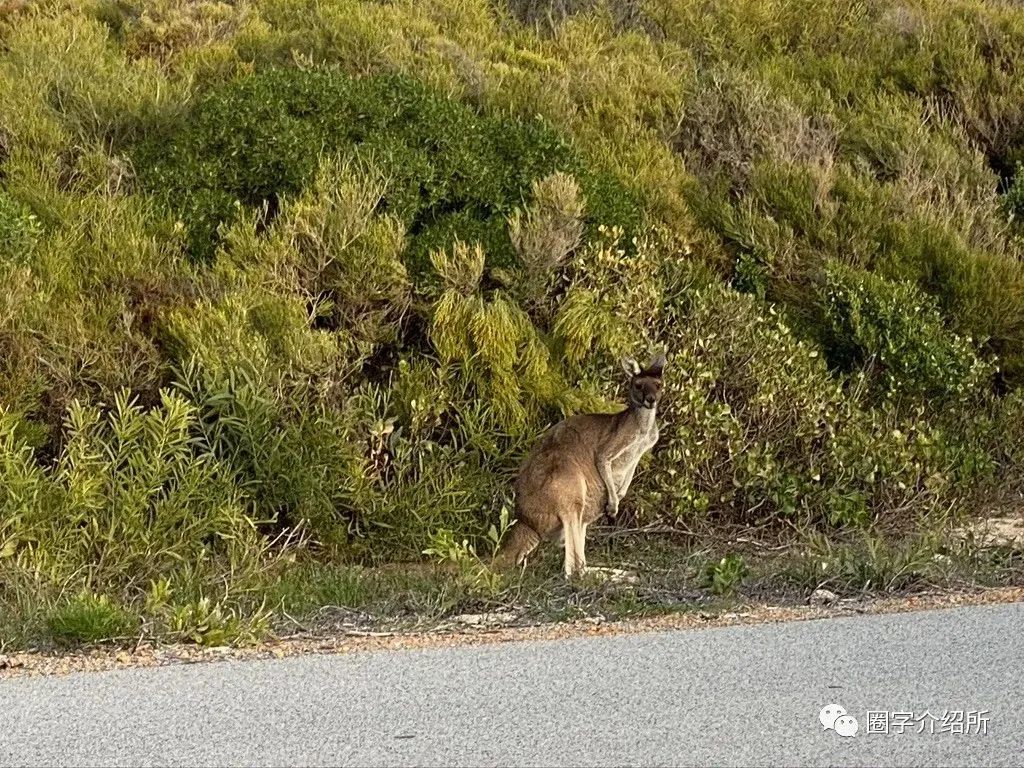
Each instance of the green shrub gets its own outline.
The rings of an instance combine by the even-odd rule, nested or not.
[[[0,66],[0,112],[12,136],[14,155],[27,148],[22,142],[31,142],[28,156],[49,163],[52,170],[76,151],[116,145],[136,137],[143,124],[166,119],[189,90],[187,80],[173,81],[150,59],[130,60],[110,40],[106,26],[92,18],[83,6],[44,13],[24,13],[4,34],[4,53]]]
[[[504,424],[493,408],[474,394],[473,382],[462,379],[458,366],[443,365],[427,376],[428,367],[422,362],[416,366],[402,365],[386,384],[362,386],[348,404],[346,417],[354,427],[353,443],[361,448],[358,460],[345,473],[345,508],[351,512],[351,529],[358,537],[349,543],[352,552],[371,561],[420,559],[428,540],[443,529],[459,531],[461,536],[483,543],[497,513],[497,507],[506,495],[510,476],[522,454],[528,429]]]
[[[233,219],[237,206],[269,206],[272,215],[284,196],[296,195],[311,181],[322,153],[357,153],[381,167],[387,182],[380,205],[399,219],[411,236],[406,259],[414,273],[423,273],[431,250],[450,246],[456,237],[465,241],[480,240],[495,264],[507,264],[513,255],[503,221],[522,201],[533,181],[557,170],[577,172],[589,203],[591,227],[601,222],[637,228],[640,212],[634,197],[610,177],[587,172],[565,140],[539,120],[498,119],[478,115],[468,107],[439,96],[409,77],[393,76],[353,79],[331,72],[276,69],[237,80],[206,95],[182,124],[154,132],[133,150],[142,183],[180,217],[188,227],[190,248],[195,257],[209,260],[217,246],[217,227]]]
[[[245,606],[240,609],[213,600],[207,595],[195,601],[167,607],[161,617],[168,632],[179,641],[189,641],[208,646],[222,646],[230,644],[250,644],[264,637],[269,631],[270,612],[261,605],[257,607]]]
[[[48,629],[55,639],[68,643],[93,643],[101,641],[118,639],[123,640],[131,636],[137,629],[138,623],[135,617],[121,607],[114,603],[105,595],[99,595],[86,591],[67,602],[60,604],[52,610],[47,618]]]
[[[278,525],[304,528],[325,544],[342,544],[348,537],[346,507],[341,496],[357,457],[348,439],[354,428],[347,425],[342,414],[324,407],[327,400],[338,398],[337,390],[348,369],[343,356],[354,349],[338,342],[338,334],[311,330],[304,302],[243,285],[213,301],[205,301],[171,316],[168,330],[169,346],[178,361],[173,386],[196,410],[195,438],[197,444],[225,467],[248,496],[256,500],[255,507],[262,519],[275,519]]]
[[[670,352],[661,438],[648,472],[638,477],[638,503],[643,513],[690,521],[725,519],[735,522],[773,522],[782,517],[817,525],[862,526],[879,521],[897,525],[917,514],[964,503],[974,487],[992,473],[989,449],[981,449],[956,416],[946,422],[939,413],[924,417],[921,407],[906,414],[888,404],[876,407],[858,394],[867,385],[859,376],[846,383],[832,377],[819,351],[796,337],[774,308],[715,284],[670,303],[662,320],[662,336]]]
[[[825,308],[814,289],[829,259],[864,268],[890,279],[911,281],[937,299],[944,321],[958,333],[985,342],[985,352],[999,355],[1004,378],[1016,383],[1022,373],[1020,351],[1024,345],[1024,270],[1021,266],[1019,240],[1008,237],[997,189],[998,179],[963,124],[941,116],[916,95],[861,88],[854,94],[830,94],[822,72],[813,68],[800,50],[763,67],[718,64],[701,76],[686,107],[676,148],[699,179],[688,186],[690,203],[702,224],[717,234],[734,259],[731,278],[737,287],[785,306],[806,338],[819,338]],[[806,65],[812,89],[803,91],[793,82],[794,72]]]
[[[237,55],[231,44],[249,35],[265,31],[258,10],[248,3],[231,4],[220,2],[193,3],[186,0],[160,0],[141,2],[122,0],[103,0],[88,10],[105,23],[131,58],[153,58],[169,69],[190,71],[191,67],[216,70],[233,64]]]
[[[263,334],[269,339],[286,336],[307,345],[305,353],[293,349],[287,353],[295,365],[324,365],[322,354],[313,351],[312,346],[330,345],[334,341],[363,347],[396,342],[401,318],[411,309],[412,287],[403,259],[406,243],[405,229],[396,216],[378,210],[388,184],[379,169],[363,164],[327,159],[303,193],[285,200],[273,222],[261,233],[257,215],[239,217],[225,234],[225,260],[240,271],[247,282],[262,285],[262,291],[249,298],[268,307],[273,304],[283,305],[282,297],[300,297],[288,303],[287,314]],[[335,333],[309,333],[307,312],[312,312],[316,329]],[[258,312],[267,318],[266,309]]]
[[[1005,375],[1015,382],[1020,373],[1019,354],[1024,337],[1024,271],[1012,255],[971,246],[963,235],[932,212],[909,208],[895,186],[881,185],[844,164],[827,168],[764,160],[754,164],[745,179],[745,194],[740,201],[731,201],[727,192],[713,181],[693,193],[692,200],[703,221],[718,232],[734,255],[733,283],[739,288],[784,306],[805,338],[845,344],[829,332],[837,330],[826,317],[828,308],[822,292],[813,289],[823,280],[829,262],[844,263],[886,279],[913,285],[939,313],[939,320],[957,334],[977,340],[986,354],[999,355]]]
[[[807,551],[802,553],[790,572],[790,579],[803,589],[813,589],[824,582],[839,592],[896,592],[918,583],[932,583],[942,559],[935,556],[942,555],[943,543],[933,530],[907,532],[897,536],[884,536],[874,532],[860,531],[851,536],[839,539],[819,534],[811,534],[807,540]]]
[[[5,479],[0,489],[0,551],[6,559],[1,563],[45,574],[54,583],[102,585],[105,590],[141,591],[150,579],[167,578],[190,585],[216,583],[221,567],[234,572],[236,589],[261,568],[267,545],[229,471],[212,456],[195,452],[197,410],[178,396],[165,393],[161,406],[145,411],[122,395],[105,414],[97,407],[74,404],[69,412],[63,449],[57,463],[45,469],[35,461],[31,450],[17,439],[15,420],[0,412],[0,475]]]
[[[704,581],[714,594],[722,596],[733,594],[741,585],[747,574],[748,568],[742,556],[731,552],[716,562],[709,562],[704,571]]]
[[[663,273],[671,269],[675,255],[654,236],[635,238],[631,249],[627,250],[621,229],[601,229],[600,236],[578,251],[567,273],[567,285],[554,314],[551,331],[567,366],[576,372],[597,354],[611,358],[635,354],[637,348],[653,348],[660,340],[655,337],[655,330],[661,317],[665,289]]]
[[[979,358],[972,343],[952,332],[945,325],[934,300],[906,282],[891,282],[867,272],[833,265],[828,271],[824,288],[828,329],[830,362],[846,372],[867,364],[881,395],[888,397],[904,396],[936,399],[941,402],[962,401],[977,394],[991,379],[992,369]]]
[[[362,425],[349,422],[347,413],[331,411],[314,401],[298,407],[305,400],[293,394],[295,406],[277,400],[265,379],[259,380],[239,369],[219,378],[193,368],[177,382],[178,389],[197,405],[202,419],[196,442],[230,469],[237,482],[252,502],[261,519],[274,520],[276,526],[303,532],[317,544],[343,549],[355,528],[357,515],[362,512],[356,504],[366,456],[358,442]]]
[[[434,307],[429,336],[443,361],[460,363],[477,388],[477,395],[494,409],[500,418],[511,426],[522,426],[529,416],[536,417],[538,408],[565,404],[566,388],[547,347],[526,313],[506,296],[498,292],[488,299],[480,291],[480,282],[483,275],[485,256],[479,246],[471,249],[459,241],[450,254],[439,250],[433,254],[435,267],[446,288]]]

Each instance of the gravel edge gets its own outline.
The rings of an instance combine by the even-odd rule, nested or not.
[[[909,596],[840,600],[829,606],[777,606],[765,604],[742,605],[720,613],[682,613],[624,621],[608,621],[595,617],[568,623],[556,623],[531,626],[490,626],[485,622],[452,626],[451,622],[426,631],[394,632],[355,631],[276,638],[252,647],[205,647],[183,644],[155,645],[144,643],[131,650],[104,647],[88,648],[69,653],[48,653],[30,652],[0,655],[0,680],[144,667],[152,667],[231,660],[278,659],[297,655],[390,651],[588,637],[823,619],[864,614],[880,614],[942,609],[960,606],[1024,602],[1024,587],[1008,587],[949,593],[925,593]]]

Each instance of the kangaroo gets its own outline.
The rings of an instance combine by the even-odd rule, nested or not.
[[[560,535],[564,543],[564,570],[567,578],[586,570],[585,543],[587,526],[606,512],[613,518],[617,515],[620,502],[628,490],[641,457],[655,445],[659,435],[656,419],[656,410],[662,389],[662,375],[666,362],[665,355],[657,355],[644,370],[631,357],[623,361],[623,367],[631,377],[627,409],[613,414],[579,414],[559,422],[544,435],[522,465],[515,482],[515,520],[494,557],[497,566],[520,565],[542,541]]]

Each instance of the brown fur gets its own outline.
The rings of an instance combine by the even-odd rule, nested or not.
[[[631,375],[629,403],[625,410],[614,414],[583,414],[570,417],[551,428],[541,439],[522,466],[515,482],[515,523],[507,533],[495,558],[498,566],[520,565],[542,541],[562,534],[565,546],[565,569],[567,577],[584,568],[586,527],[606,511],[614,517],[618,510],[618,503],[631,481],[636,464],[657,438],[656,405],[661,393],[661,377],[665,357],[658,357],[644,371],[633,361],[626,361]],[[615,487],[610,495],[607,479]]]

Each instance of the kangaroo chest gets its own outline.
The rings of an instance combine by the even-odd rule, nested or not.
[[[641,419],[639,428],[635,438],[629,445],[612,463],[612,473],[614,482],[620,486],[630,481],[642,456],[654,446],[657,441],[659,434],[653,411],[645,411],[645,417]]]

